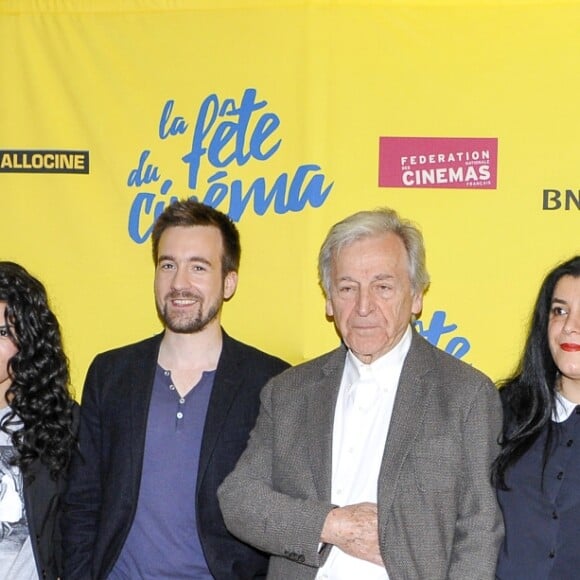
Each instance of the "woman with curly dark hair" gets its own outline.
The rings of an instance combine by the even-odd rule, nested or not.
[[[68,362],[63,350],[59,324],[49,305],[44,285],[17,264],[5,261],[0,264],[0,577],[12,580],[55,579],[59,576],[61,547],[59,526],[60,496],[63,491],[65,473],[76,444],[75,434],[79,409],[70,396]]]
[[[576,256],[552,270],[546,277],[539,292],[522,358],[516,374],[502,383],[500,393],[504,407],[504,424],[501,451],[493,467],[492,476],[498,490],[498,499],[504,515],[505,537],[498,561],[497,578],[503,580],[575,580],[580,576],[580,257]]]

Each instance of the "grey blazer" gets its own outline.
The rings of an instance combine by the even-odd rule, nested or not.
[[[411,346],[402,370],[385,448],[376,451],[384,455],[378,485],[379,536],[381,552],[390,580],[481,580],[494,578],[497,554],[503,534],[502,518],[490,482],[490,466],[499,449],[497,440],[501,427],[501,406],[496,388],[484,374],[434,347],[414,332]],[[288,370],[270,381],[262,392],[260,413],[247,448],[234,470],[220,487],[218,494],[226,525],[233,534],[271,555],[268,579],[313,579],[329,551],[318,552],[321,529],[330,509],[332,428],[335,404],[344,366],[346,349],[340,348],[319,358]]]

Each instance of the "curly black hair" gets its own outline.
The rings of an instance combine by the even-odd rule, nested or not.
[[[5,303],[4,325],[10,338],[19,351],[8,361],[8,372],[11,382],[5,396],[11,410],[0,423],[0,429],[10,436],[16,452],[14,460],[25,477],[30,476],[30,465],[37,459],[47,466],[52,477],[56,479],[67,467],[77,440],[73,431],[73,410],[74,402],[69,392],[70,377],[67,359],[63,349],[60,328],[56,317],[49,307],[47,294],[43,284],[15,262],[0,261],[0,301]]]

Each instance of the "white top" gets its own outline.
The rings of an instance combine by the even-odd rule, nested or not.
[[[363,363],[348,350],[334,415],[332,465],[332,482],[331,501],[339,507],[364,502],[377,503],[378,480],[397,389],[402,368],[411,344],[412,334],[410,325],[400,342],[389,352],[370,364]],[[356,578],[367,580],[389,580],[385,568],[348,555],[335,546],[326,561],[317,574],[316,579],[349,580]]]
[[[574,403],[565,398],[561,393],[557,391],[555,397],[555,407],[552,416],[552,420],[558,423],[563,422],[569,418],[572,413],[578,405],[577,403]]]
[[[0,578],[14,580],[38,580],[38,576],[28,529],[28,525],[24,507],[23,479],[19,468],[9,463],[15,452],[9,435],[0,429]],[[10,411],[10,407],[0,408],[0,422]],[[17,430],[21,426],[17,424],[13,427]]]

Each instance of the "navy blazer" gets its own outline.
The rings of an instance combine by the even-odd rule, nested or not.
[[[73,580],[106,578],[117,560],[130,530],[135,515],[140,484],[149,406],[162,334],[146,340],[98,355],[89,368],[82,397],[80,432],[80,453],[73,457],[63,512],[64,578]],[[289,366],[283,361],[235,340],[223,332],[223,346],[217,368],[202,439],[196,497],[198,533],[210,571],[217,580],[250,579],[265,576],[268,562],[265,554],[237,540],[226,530],[216,496],[217,488],[233,468],[245,447],[259,410],[259,394],[263,384]]]

